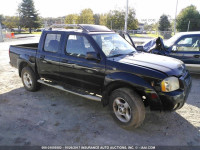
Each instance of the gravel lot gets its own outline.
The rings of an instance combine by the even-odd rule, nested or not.
[[[200,75],[192,75],[193,79],[193,84],[191,92],[187,101],[183,108],[175,112],[170,113],[162,112],[150,112],[148,108],[146,110],[147,112],[145,120],[143,124],[140,128],[127,130],[120,127],[114,122],[109,113],[108,107],[103,108],[101,103],[88,100],[68,93],[44,86],[37,92],[29,92],[24,89],[21,80],[18,76],[18,70],[9,66],[8,48],[10,44],[18,44],[38,41],[38,37],[28,37],[30,38],[16,39],[0,43],[0,145],[8,146],[15,145],[19,146],[28,145],[131,145],[174,146],[200,146]]]

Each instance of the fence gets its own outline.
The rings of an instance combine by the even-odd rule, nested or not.
[[[129,30],[128,33],[130,34],[134,34],[132,35],[137,34],[147,34],[148,37],[148,35],[158,37],[160,36],[164,38],[164,39],[168,39],[172,37],[174,33],[171,31],[148,31],[134,30]]]

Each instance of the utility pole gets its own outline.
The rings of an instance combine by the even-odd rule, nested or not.
[[[188,26],[187,33],[189,31],[190,25],[190,21],[189,19]]]
[[[48,25],[47,21],[48,20],[44,21],[44,29],[48,29]]]
[[[3,37],[2,30],[1,21],[0,23],[0,42],[3,42]]]
[[[176,22],[177,12],[178,4],[178,0],[177,0],[176,7],[175,17],[174,24],[174,34],[176,34]]]
[[[125,24],[124,31],[127,32],[127,26],[128,14],[128,0],[127,0],[126,7],[126,11],[125,20]]]

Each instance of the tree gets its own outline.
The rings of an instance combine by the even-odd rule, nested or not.
[[[78,14],[70,14],[66,16],[65,21],[66,24],[77,24],[78,22],[78,16],[79,18]]]
[[[156,29],[154,29],[154,24],[152,23],[153,24],[149,24],[145,23],[144,26],[144,30],[148,31],[152,31]]]
[[[138,25],[138,21],[135,16],[136,14],[135,15],[135,10],[133,8],[129,8],[128,18],[127,25],[128,30],[130,30],[137,29]]]
[[[177,30],[183,32],[183,31],[187,31],[189,22],[190,22],[190,26],[189,31],[199,31],[200,29],[200,14],[195,6],[191,5],[192,6],[189,6],[185,8],[181,11],[177,17],[177,27],[176,25]]]
[[[70,14],[66,16],[65,21],[66,24],[71,24],[75,23],[84,24],[91,24],[104,25],[109,27],[112,29],[114,29],[123,30],[125,21],[125,11],[121,10],[114,10],[104,14],[93,14],[93,11],[90,9],[85,9],[81,11],[80,15],[74,14]],[[135,16],[135,10],[131,8],[129,8],[128,21],[128,29],[130,30],[137,29],[138,23],[138,21]]]
[[[107,26],[114,29],[122,30],[124,29],[125,19],[124,21],[125,15],[125,11],[123,10],[112,10],[114,11],[110,11],[107,15]],[[135,10],[130,8],[129,7],[128,20],[128,30],[138,29],[137,28],[138,24],[138,20],[135,17]]]
[[[160,17],[159,22],[158,29],[161,31],[169,31],[171,27],[171,25],[168,19],[168,16],[164,14]]]
[[[35,9],[33,0],[22,0],[22,2],[19,6],[19,9],[18,9],[20,16],[20,26],[27,28],[29,28],[29,32],[31,33],[31,29],[33,28],[37,28],[40,27],[41,23],[40,25],[40,19],[39,19],[37,11]]]
[[[93,18],[94,14],[93,16],[93,11],[89,8],[87,9],[82,10],[78,19],[78,23],[81,24],[94,24],[94,16]]]
[[[5,18],[3,22],[2,22],[6,27],[10,29],[14,28],[18,28],[19,24],[19,17],[15,16],[5,16]]]
[[[99,25],[105,25],[106,27],[107,23],[107,14],[94,14],[94,24]]]
[[[100,23],[100,15],[98,14],[94,14],[93,18],[94,16],[94,24],[99,25]]]
[[[4,20],[4,16],[2,15],[0,15],[0,22],[1,24]]]
[[[102,25],[106,26],[107,24],[107,14],[100,14],[99,24]]]
[[[123,30],[124,26],[124,24],[125,12],[120,10],[112,10],[114,11],[110,11],[108,14],[107,19],[107,26],[111,28],[112,29],[114,29]]]

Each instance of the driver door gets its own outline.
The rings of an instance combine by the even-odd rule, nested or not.
[[[59,73],[63,82],[78,87],[97,93],[100,93],[102,89],[104,81],[105,75],[105,61],[102,59],[98,60],[100,61],[94,60],[90,60],[86,59],[86,56],[87,52],[96,52],[98,55],[98,51],[94,48],[92,44],[89,40],[87,36],[84,36],[80,34],[72,33],[74,34],[71,34],[67,35],[66,43],[66,47],[64,52],[62,56],[61,54],[60,69]]]

